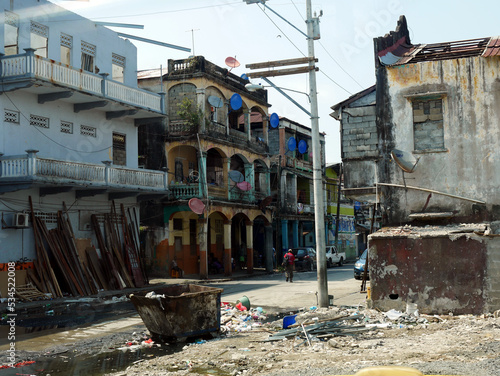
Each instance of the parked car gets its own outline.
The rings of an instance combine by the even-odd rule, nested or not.
[[[369,271],[368,264],[366,263],[368,255],[368,249],[365,249],[365,250],[357,261],[355,262],[354,267],[354,278],[357,279],[361,279],[363,278],[364,270],[365,264],[367,268],[366,275],[366,279],[369,280]]]
[[[342,266],[346,258],[345,252],[338,252],[337,248],[334,246],[326,246],[326,251],[327,267],[331,267],[335,264],[339,265],[337,266]]]
[[[304,270],[311,271],[315,269],[317,265],[316,256],[316,250],[311,247],[300,247],[298,248],[293,248],[292,251],[296,258],[295,265],[297,270]]]

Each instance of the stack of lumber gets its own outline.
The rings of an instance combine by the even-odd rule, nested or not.
[[[35,215],[31,198],[29,198],[37,258],[34,262],[35,268],[28,271],[28,278],[39,291],[52,294],[53,298],[67,295],[78,296],[86,296],[96,294],[101,290],[111,290],[145,286],[148,282],[144,266],[141,261],[139,243],[138,226],[133,215],[121,205],[122,214],[118,215],[113,201],[110,213],[106,213],[103,220],[99,221],[97,215],[91,215],[92,226],[97,240],[98,251],[90,240],[76,239],[66,206],[63,202],[63,210],[58,211],[57,228],[48,230],[46,223]]]

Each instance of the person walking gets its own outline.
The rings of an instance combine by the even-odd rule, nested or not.
[[[284,256],[283,265],[285,268],[286,282],[291,281],[289,282],[293,282],[293,271],[294,267],[295,257],[291,249],[289,249],[287,253]]]

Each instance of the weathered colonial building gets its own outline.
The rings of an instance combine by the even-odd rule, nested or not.
[[[186,274],[199,274],[203,278],[222,271],[214,265],[214,259],[223,265],[223,271],[227,275],[231,275],[234,269],[243,267],[251,274],[255,265],[272,269],[272,241],[271,210],[267,207],[271,200],[270,184],[269,127],[267,92],[263,90],[253,93],[244,88],[248,81],[206,60],[201,55],[187,59],[169,61],[166,73],[157,70],[140,72],[140,86],[149,90],[165,92],[169,115],[166,123],[159,122],[142,125],[140,129],[141,139],[140,154],[145,156],[143,163],[146,168],[164,168],[168,175],[169,196],[161,202],[153,201],[144,204],[148,209],[159,208],[155,220],[150,222],[150,227],[154,229],[158,244],[155,259],[161,268],[167,268],[174,258]]]
[[[3,226],[0,230],[0,264],[23,259],[36,259],[34,237],[29,219],[30,209],[28,199],[31,195],[36,215],[44,220],[49,229],[56,226],[57,212],[63,209],[63,201],[68,205],[68,213],[74,226],[74,235],[78,238],[92,238],[96,244],[89,215],[110,212],[110,199],[129,208],[138,207],[137,196],[145,193],[166,192],[166,181],[164,172],[138,169],[137,123],[141,119],[164,116],[164,103],[161,95],[137,89],[137,47],[110,30],[48,1],[23,0],[14,2],[5,0],[2,5],[0,36],[0,94],[2,120],[0,136],[0,208]]]
[[[358,235],[356,230],[355,211],[352,200],[348,199],[340,189],[342,186],[342,174],[341,163],[339,163],[325,166],[325,182],[327,219],[326,230],[327,234],[326,245],[335,245],[339,251],[346,253],[346,260],[353,260],[360,255],[358,251]]]
[[[499,168],[500,114],[500,44],[497,37],[435,44],[411,44],[406,19],[402,16],[395,31],[375,40],[376,72],[376,85],[333,107],[335,116],[341,121],[342,153],[346,171],[345,193],[359,200],[379,204],[384,225],[402,225],[411,223],[411,227],[387,229],[370,236],[370,276],[373,304],[379,308],[402,307],[409,301],[417,303],[421,312],[467,312],[476,313],[500,309],[500,281],[499,274],[500,244],[497,237],[488,236],[496,231],[500,213]],[[461,226],[451,226],[459,223],[469,223]],[[420,225],[435,226],[420,229]]]
[[[312,146],[312,133],[311,128],[303,125],[284,117],[280,117],[278,127],[269,129],[269,152],[272,157],[271,172],[271,191],[277,207],[273,220],[275,239],[275,246],[278,251],[278,260],[285,253],[287,249],[302,246],[315,246],[315,219],[314,215],[315,207],[314,203]],[[325,135],[320,132],[321,162],[321,170],[325,170]]]

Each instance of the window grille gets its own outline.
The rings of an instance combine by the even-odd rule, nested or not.
[[[81,44],[81,52],[91,56],[95,56],[96,54],[96,46],[91,44],[84,41],[82,41]]]
[[[96,128],[94,127],[83,125],[81,125],[80,128],[80,134],[86,136],[96,137]]]
[[[49,28],[46,26],[41,24],[34,21],[31,21],[30,29],[31,33],[33,33],[41,36],[48,39],[49,35]]]
[[[62,33],[61,34],[60,45],[71,49],[73,44],[73,37],[69,35]]]
[[[122,56],[114,53],[112,53],[112,63],[122,67],[125,67],[125,57]]]
[[[30,117],[30,125],[39,127],[44,128],[49,128],[49,118],[44,117],[36,115],[31,114]]]
[[[62,133],[73,134],[73,123],[66,121],[61,121],[61,126],[60,130]]]
[[[19,124],[20,122],[20,113],[19,111],[7,110],[6,108],[4,115],[4,122],[8,123]]]
[[[19,17],[17,14],[7,11],[5,11],[5,24],[12,25],[10,26],[18,27],[19,23]]]
[[[113,149],[120,150],[125,150],[126,144],[126,135],[118,133],[113,133]]]

